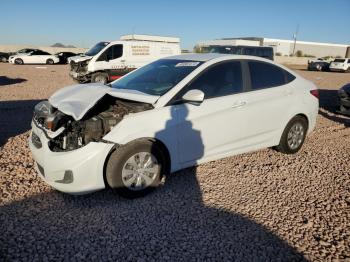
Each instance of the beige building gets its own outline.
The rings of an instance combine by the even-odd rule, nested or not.
[[[260,46],[269,46],[273,48],[275,53],[279,54],[283,56],[288,56],[293,54],[293,52],[301,51],[303,55],[309,55],[317,57],[333,56],[334,57],[350,57],[350,45],[338,44],[313,42],[299,41],[288,40],[267,38],[255,37],[243,37],[241,38],[225,38],[216,40],[202,41],[196,44],[196,48],[202,48],[202,49],[211,45],[237,45]]]

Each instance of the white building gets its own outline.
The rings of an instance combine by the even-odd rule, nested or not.
[[[202,41],[196,44],[196,48],[204,49],[211,45],[236,45],[259,46],[268,46],[273,47],[275,53],[283,56],[287,55],[288,56],[300,50],[304,55],[311,55],[317,57],[331,56],[350,57],[350,46],[342,44],[322,43],[315,42],[297,41],[294,44],[294,40],[288,40],[267,38],[257,37],[243,37],[241,38],[225,38],[216,40]]]

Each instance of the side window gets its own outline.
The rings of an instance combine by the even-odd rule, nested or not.
[[[244,48],[244,55],[247,55],[256,56],[256,49],[254,48]]]
[[[112,45],[112,50],[113,52],[111,60],[112,59],[116,59],[122,56],[123,54],[123,45],[114,45],[113,47]]]
[[[107,61],[119,58],[120,57],[123,55],[123,45],[113,45],[103,52],[97,60],[98,61]]]
[[[205,95],[205,99],[213,98],[238,93],[243,91],[243,86],[241,64],[239,61],[232,61],[218,64],[213,66],[206,71],[205,71],[196,79],[181,91],[177,97],[179,100],[188,90],[197,89],[203,91]]]
[[[250,74],[251,82],[251,86],[252,90],[255,90],[279,86],[283,85],[295,79],[295,77],[289,73],[282,69],[272,64],[256,61],[249,61],[248,63]]]

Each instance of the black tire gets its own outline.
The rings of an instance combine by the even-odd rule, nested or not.
[[[51,59],[47,59],[46,64],[51,65],[55,64],[53,63],[55,62]]]
[[[22,59],[18,58],[16,58],[14,62],[15,62],[15,64],[19,65],[23,65],[24,64]]]
[[[308,122],[306,118],[302,116],[298,115],[297,115],[289,121],[282,134],[279,145],[276,147],[277,151],[278,151],[285,154],[293,154],[298,152],[301,148],[305,140],[307,132],[308,126]],[[295,127],[296,124],[300,124],[303,128],[303,135],[299,145],[296,148],[292,148],[288,142],[288,135],[293,127]]]
[[[127,198],[134,198],[141,197],[149,193],[155,189],[159,184],[163,176],[167,169],[166,168],[167,165],[165,155],[159,146],[157,146],[154,142],[146,140],[140,140],[128,144],[117,149],[111,154],[106,167],[106,181],[109,187],[116,191],[120,195]],[[153,182],[150,186],[140,190],[135,191],[130,189],[126,187],[122,179],[122,171],[128,159],[134,155],[141,152],[147,152],[152,154],[156,159],[160,167],[158,172]]]
[[[99,72],[98,73],[94,73],[91,77],[91,82],[94,83],[98,83],[107,84],[109,78],[107,73]]]

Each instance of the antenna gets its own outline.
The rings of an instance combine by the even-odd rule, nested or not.
[[[132,29],[132,38],[134,41],[135,28],[135,26],[133,26]]]
[[[294,42],[293,47],[293,52],[292,53],[294,57],[295,54],[295,49],[296,45],[297,37],[299,30],[299,24],[297,24],[296,31],[293,35]]]

